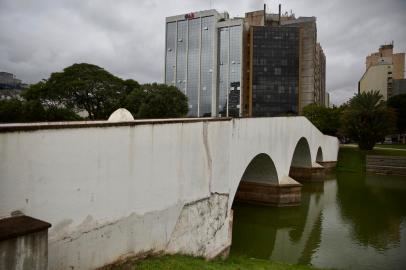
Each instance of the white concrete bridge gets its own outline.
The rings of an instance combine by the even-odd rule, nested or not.
[[[126,257],[151,252],[182,253],[210,257],[214,256],[227,249],[231,242],[233,198],[279,205],[297,204],[300,200],[300,185],[293,178],[318,173],[322,170],[320,164],[332,164],[337,160],[338,142],[336,138],[324,135],[304,117],[275,117],[277,118],[151,120],[123,122],[91,122],[0,125],[0,219],[19,212],[52,223],[49,235],[49,269],[94,269]]]

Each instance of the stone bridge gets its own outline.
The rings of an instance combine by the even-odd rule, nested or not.
[[[0,218],[20,213],[44,220],[52,224],[49,234],[49,269],[94,269],[131,256],[136,256],[148,253],[180,253],[208,257],[213,257],[227,250],[231,244],[232,224],[232,207],[234,199],[283,206],[299,204],[301,184],[294,180],[317,180],[324,171],[322,165],[330,167],[336,162],[339,143],[336,138],[324,135],[304,117],[277,117],[273,118],[249,118],[235,119],[225,118],[153,120],[144,120],[121,122],[77,122],[0,125]]]

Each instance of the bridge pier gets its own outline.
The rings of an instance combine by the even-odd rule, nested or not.
[[[299,181],[300,182],[315,182],[324,181],[326,169],[321,165],[317,163],[313,163],[311,167],[295,167],[293,165],[290,169],[289,176]]]
[[[326,173],[331,172],[334,170],[337,164],[337,161],[318,161],[316,162],[320,164],[320,165],[324,167]]]
[[[292,179],[289,183],[284,183],[280,184],[276,183],[270,183],[247,181],[241,181],[236,194],[235,199],[239,201],[250,203],[263,204],[275,206],[280,207],[291,206],[295,206],[300,205],[301,199],[301,193],[302,185]]]

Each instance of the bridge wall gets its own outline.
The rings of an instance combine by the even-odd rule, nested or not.
[[[303,117],[272,118],[217,120],[138,121],[114,124],[101,123],[97,125],[83,124],[57,124],[52,126],[34,125],[0,126],[0,218],[9,216],[17,211],[49,222],[53,225],[49,232],[49,269],[93,269],[129,256],[155,252],[182,253],[210,257],[227,248],[231,241],[231,206],[237,188],[245,169],[253,157],[260,153],[267,153],[275,164],[280,184],[288,176],[290,164],[296,143],[303,135],[309,143],[313,162],[320,145],[325,161],[336,161],[338,145],[337,138],[324,136]]]

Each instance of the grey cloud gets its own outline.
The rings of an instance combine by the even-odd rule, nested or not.
[[[181,13],[215,8],[219,11],[228,11],[231,16],[244,16],[245,12],[262,8],[264,1],[236,0],[196,0],[192,1],[182,0],[167,1],[149,0],[119,0],[63,0],[59,1],[49,0],[30,1],[26,0],[0,0],[0,69],[12,72],[25,81],[33,83],[49,76],[51,72],[58,71],[76,62],[87,62],[96,64],[123,78],[132,78],[142,82],[163,81],[164,53],[165,17]],[[323,1],[315,0],[281,0],[282,11],[292,11],[298,16],[316,16],[318,21],[318,37],[327,56],[327,89],[331,94],[332,103],[339,104],[345,101],[355,93],[358,81],[365,69],[365,56],[377,49],[380,44],[395,40],[395,51],[406,51],[406,37],[404,33],[406,1],[402,0],[373,1],[367,0],[348,1],[336,0]],[[266,1],[268,11],[277,12],[277,2]]]

